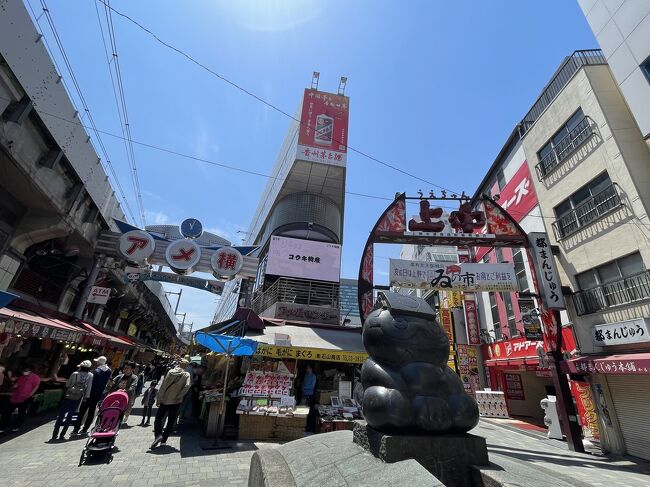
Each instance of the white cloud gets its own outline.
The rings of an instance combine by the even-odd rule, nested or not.
[[[169,223],[170,218],[166,213],[155,211],[149,210],[145,210],[145,218],[148,224],[160,225]]]

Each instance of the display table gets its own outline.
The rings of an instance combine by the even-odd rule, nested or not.
[[[294,414],[293,416],[285,415],[257,413],[252,412],[242,413],[238,411],[237,414],[240,414],[238,436],[239,440],[269,441],[292,441],[304,437],[307,421],[307,414]]]

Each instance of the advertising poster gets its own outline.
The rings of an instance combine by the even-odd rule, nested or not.
[[[447,335],[449,339],[450,344],[454,344],[453,331],[453,323],[451,310],[447,308],[440,308],[440,318],[441,324]]]
[[[469,345],[461,344],[456,345],[457,352],[458,364],[458,372],[460,375],[465,391],[469,394],[474,395],[477,390],[480,389],[480,385],[478,365],[477,354],[477,348]]]
[[[270,243],[266,273],[270,275],[301,278],[333,282],[339,282],[340,274],[341,246],[336,244],[273,236]]]
[[[291,374],[286,374],[258,371],[248,371],[243,384],[239,391],[240,395],[247,396],[289,396],[292,386],[293,380]]]
[[[390,259],[390,286],[424,289],[475,291],[518,291],[518,284],[513,264],[508,263],[494,264],[473,263],[461,264],[416,261],[397,259]]]
[[[303,101],[297,151],[297,158],[302,160],[340,166],[346,166],[348,130],[349,97],[332,94],[306,88]]]
[[[541,325],[539,318],[533,315],[536,309],[535,301],[531,299],[519,299],[518,303],[522,317],[525,335],[527,340],[536,340],[534,341],[542,340],[543,336]]]
[[[525,400],[525,395],[523,387],[522,379],[520,374],[515,374],[505,373],[504,375],[506,386],[506,394],[508,399],[515,400]]]

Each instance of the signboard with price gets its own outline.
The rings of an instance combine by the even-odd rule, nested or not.
[[[369,355],[365,352],[336,350],[330,350],[314,348],[300,347],[283,347],[279,346],[262,344],[260,343],[257,348],[255,355],[264,357],[281,358],[286,358],[302,360],[309,360],[360,364],[364,362]]]

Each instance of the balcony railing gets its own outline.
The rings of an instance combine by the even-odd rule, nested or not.
[[[552,224],[557,237],[559,240],[567,237],[576,232],[581,228],[596,221],[608,213],[619,207],[622,203],[615,184],[611,184],[566,214],[559,218]]]
[[[523,132],[527,132],[548,106],[560,92],[578,70],[585,65],[607,65],[607,60],[600,49],[593,49],[591,50],[580,50],[576,51],[570,56],[566,57],[554,75],[524,118],[520,125]]]
[[[536,166],[538,177],[540,181],[546,177],[558,166],[591,138],[596,132],[589,118],[585,116],[570,132],[553,147],[552,151],[545,156]]]
[[[650,299],[650,271],[646,270],[638,274],[613,282],[590,289],[580,291],[574,294],[574,302],[578,316],[600,311],[615,306],[627,304],[646,299]]]
[[[311,306],[315,306],[338,309],[339,305],[339,284],[288,278],[282,277],[262,293],[257,295],[253,300],[252,307],[255,312],[260,314],[277,302],[302,304]]]

